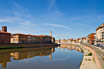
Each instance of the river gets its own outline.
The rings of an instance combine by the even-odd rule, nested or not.
[[[72,50],[65,48],[50,48],[46,47],[48,48],[30,48],[16,49],[12,49],[0,50],[0,69],[78,69],[80,68],[80,64],[83,58],[83,53],[73,50]]]

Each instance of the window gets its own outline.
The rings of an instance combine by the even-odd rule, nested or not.
[[[104,32],[102,32],[102,37],[104,40]]]

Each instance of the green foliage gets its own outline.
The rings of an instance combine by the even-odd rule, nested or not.
[[[104,56],[102,58],[104,61]]]
[[[92,55],[91,51],[88,55],[88,56],[92,56]]]

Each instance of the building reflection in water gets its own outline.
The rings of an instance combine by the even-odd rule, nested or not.
[[[52,58],[52,54],[55,50],[55,48],[51,47],[53,48],[48,47],[50,48],[46,47],[48,48],[28,48],[18,49],[12,50],[14,49],[6,50],[1,50],[0,53],[1,54],[3,55],[0,55],[0,63],[2,68],[7,68],[7,63],[10,62],[11,62],[11,58],[13,58],[15,60],[20,60],[28,58],[31,58],[37,56],[49,56],[49,59],[51,62]]]
[[[61,48],[66,48],[70,50],[77,50],[75,51],[83,52],[83,50],[77,45],[73,45],[69,44],[71,45],[67,44],[61,44]]]
[[[1,52],[0,51],[1,56],[0,54],[0,63],[2,68],[6,68],[7,61],[8,62],[12,61],[10,60],[11,58],[10,53],[6,52],[7,53]]]

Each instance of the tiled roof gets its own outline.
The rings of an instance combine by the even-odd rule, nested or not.
[[[97,27],[96,31],[99,30],[99,29],[104,27],[104,24],[102,24],[98,27]]]
[[[82,39],[80,38],[76,39],[78,40]]]
[[[10,34],[12,33],[6,32],[0,32],[0,34]]]
[[[17,35],[28,36],[40,37],[44,37],[48,35],[37,35],[25,34],[17,33],[12,35]]]
[[[73,41],[77,41],[74,39],[69,39],[69,40]]]
[[[86,37],[81,38],[84,39],[86,39]]]
[[[15,34],[12,35],[21,35],[28,36],[26,34],[17,33]]]
[[[92,33],[87,36],[89,37],[96,35],[94,34],[96,33]]]

